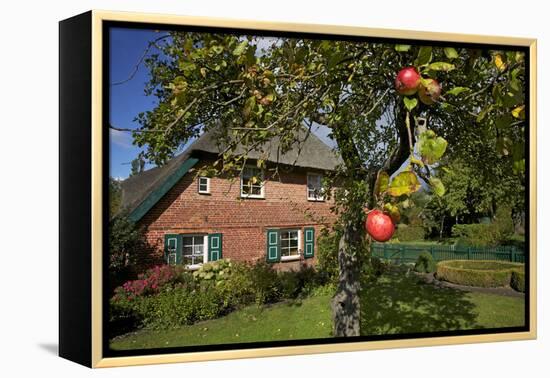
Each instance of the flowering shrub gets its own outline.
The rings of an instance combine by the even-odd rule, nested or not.
[[[295,272],[276,272],[271,265],[261,261],[254,264],[241,262],[231,262],[226,259],[205,264],[197,271],[191,272],[183,266],[157,266],[139,275],[137,280],[128,281],[116,289],[110,303],[110,319],[113,329],[123,332],[140,327],[162,329],[190,324],[198,321],[215,318],[237,308],[254,303],[260,305],[311,294],[315,288],[326,283],[327,279],[312,268],[305,267]]]
[[[115,297],[119,297],[123,296],[131,300],[139,296],[155,294],[159,292],[168,286],[173,287],[174,285],[187,283],[192,280],[191,274],[182,266],[161,265],[163,266],[156,266],[139,275],[137,280],[126,281],[123,285],[115,290]]]

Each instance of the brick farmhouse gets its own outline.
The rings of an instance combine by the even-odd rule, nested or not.
[[[282,155],[278,153],[279,145],[275,139],[260,152],[249,152],[246,168],[236,177],[200,177],[197,173],[200,168],[213,164],[224,147],[212,132],[206,132],[181,153],[161,167],[156,167],[122,181],[122,206],[142,229],[150,248],[144,265],[165,264],[183,264],[193,269],[206,262],[224,258],[242,261],[266,260],[280,270],[298,269],[303,264],[310,265],[316,261],[317,238],[321,229],[332,224],[336,217],[331,211],[333,202],[322,195],[321,182],[323,176],[336,167],[340,160],[333,150],[305,128],[297,132],[297,142],[294,148]],[[270,178],[266,172],[257,168],[256,160],[261,156],[268,162],[267,170],[277,166],[279,175]]]

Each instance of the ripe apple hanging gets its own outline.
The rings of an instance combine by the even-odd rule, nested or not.
[[[427,105],[431,105],[435,103],[439,99],[441,92],[441,86],[436,79],[429,79],[424,80],[424,85],[420,85],[418,89],[418,94],[420,101]]]
[[[381,242],[385,242],[389,240],[393,236],[395,229],[394,224],[390,216],[378,210],[373,210],[368,214],[366,222],[366,230],[371,237],[376,241]]]
[[[399,94],[408,96],[416,93],[421,79],[420,75],[415,67],[407,67],[400,70],[396,77],[395,82],[395,88]]]

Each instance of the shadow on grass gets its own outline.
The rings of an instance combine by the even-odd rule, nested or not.
[[[362,317],[361,331],[362,335],[404,334],[411,333],[457,330],[480,328],[476,321],[475,305],[468,300],[467,293],[449,288],[438,288],[423,281],[412,273],[407,276],[406,272],[394,270],[383,276],[376,282],[365,284],[361,295],[361,307]]]

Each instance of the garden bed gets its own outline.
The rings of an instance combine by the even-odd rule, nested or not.
[[[518,291],[524,291],[524,264],[498,261],[455,260],[441,261],[437,264],[436,275],[438,279],[460,285],[482,287],[500,287],[511,286]]]

